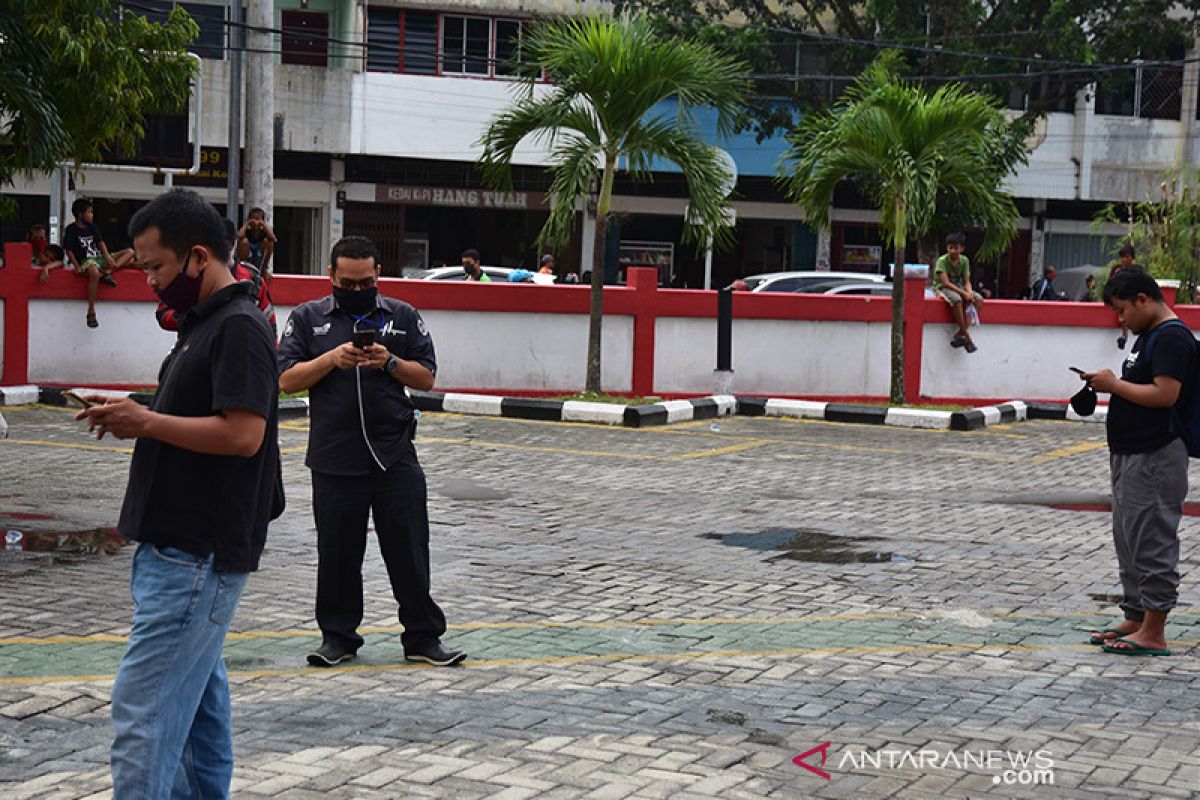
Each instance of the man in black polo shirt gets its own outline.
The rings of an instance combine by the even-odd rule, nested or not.
[[[273,336],[254,299],[250,284],[236,282],[227,265],[228,249],[222,219],[212,206],[193,192],[178,190],[160,196],[134,215],[128,230],[150,286],[182,320],[178,340],[160,368],[158,389],[148,409],[128,399],[85,398],[96,404],[78,414],[99,437],[137,438],[118,528],[124,536],[138,541],[131,578],[134,611],[131,635],[112,690],[112,716],[115,734],[111,757],[115,797],[228,797],[233,765],[230,694],[220,649],[249,573],[257,568],[269,520],[283,510],[275,504],[279,462],[277,435],[277,380]]]
[[[332,666],[354,657],[364,641],[357,631],[363,615],[362,561],[365,555],[368,513],[373,513],[376,532],[399,611],[406,660],[448,666],[463,661],[465,652],[445,649],[439,640],[446,630],[445,616],[430,595],[429,536],[425,478],[412,443],[417,421],[405,387],[432,389],[436,368],[433,343],[419,314],[407,303],[379,295],[376,286],[380,271],[377,250],[366,237],[345,237],[332,248],[329,269],[332,295],[297,306],[285,326],[279,348],[280,384],[285,392],[310,389],[310,433],[306,463],[312,471],[314,517],[317,526],[318,568],[316,619],[324,637],[321,646],[306,657],[313,666]]]

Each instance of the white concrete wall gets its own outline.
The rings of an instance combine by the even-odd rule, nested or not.
[[[275,114],[283,117],[283,138],[279,145],[284,150],[311,152],[344,153],[349,151],[350,131],[350,113],[353,71],[346,69],[323,69],[306,66],[275,64]],[[229,61],[204,60],[203,65],[204,83],[202,125],[202,143],[209,146],[228,146],[229,78]]]
[[[889,355],[890,325],[886,323],[828,322],[777,320],[734,320],[732,342],[735,392],[742,394],[877,396],[887,394],[890,376]],[[656,323],[655,391],[659,393],[711,393],[714,388],[713,371],[716,365],[716,321],[711,319],[659,318]]]
[[[437,381],[439,387],[497,388],[574,391],[585,385],[588,317],[583,315],[445,311],[421,311],[434,340],[439,366]],[[602,346],[602,386],[608,391],[629,391],[631,387],[633,321],[631,317],[606,316],[603,323]]]
[[[519,84],[501,80],[475,80],[444,77],[375,73],[354,74],[349,153],[448,160],[473,161],[483,152],[477,143],[494,116],[514,101]],[[517,149],[513,161],[522,164],[546,164],[545,149],[528,142]],[[549,91],[549,87],[537,87],[537,93]]]
[[[30,305],[29,378],[30,383],[119,384],[145,386],[156,385],[159,366],[173,343],[176,334],[160,330],[154,315],[155,305],[150,303],[124,302],[108,302],[96,304],[100,328],[90,329],[85,325],[86,302],[82,300],[31,300]]]
[[[1079,390],[1082,382],[1067,368],[1072,365],[1087,370],[1109,368],[1119,373],[1121,363],[1128,350],[1118,350],[1115,341],[1120,331],[1116,328],[1077,328],[1042,326],[993,325],[985,323],[971,331],[979,349],[973,354],[949,346],[953,325],[925,325],[923,340],[921,390],[922,396],[950,398],[973,397],[1031,400],[1065,400]]]

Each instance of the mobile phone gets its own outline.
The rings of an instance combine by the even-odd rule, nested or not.
[[[72,404],[85,409],[92,407],[95,404],[83,398],[83,397],[71,390],[62,391],[63,398]]]
[[[354,331],[352,340],[353,346],[359,349],[365,349],[375,343],[375,331],[372,329],[361,331]]]
[[[1080,375],[1086,374],[1085,370],[1073,366],[1069,366],[1068,369]]]

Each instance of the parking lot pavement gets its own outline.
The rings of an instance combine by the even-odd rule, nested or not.
[[[312,617],[316,557],[308,473],[302,465],[307,423],[287,422],[281,432],[290,507],[272,528],[261,571],[251,577],[225,651],[233,685],[237,798],[562,797],[1162,798],[1194,796],[1200,786],[1200,594],[1195,517],[1185,517],[1182,601],[1169,630],[1177,655],[1153,660],[1111,656],[1085,644],[1086,631],[1116,619],[1117,576],[1106,513],[1054,509],[1041,503],[1094,506],[1107,491],[1107,455],[1100,426],[1032,421],[967,434],[748,417],[641,430],[427,413],[420,423],[419,451],[429,477],[435,592],[451,623],[447,644],[471,651],[465,667],[440,669],[404,665],[395,610],[378,551],[368,552],[365,646],[351,667],[323,671],[305,668],[302,657],[318,640]],[[6,551],[0,561],[0,797],[104,797],[108,789],[109,693],[131,613],[127,585],[131,547],[107,556]],[[0,442],[0,528],[21,530],[28,542],[95,543],[117,519],[130,443],[92,440],[61,409],[5,408],[10,438]]]

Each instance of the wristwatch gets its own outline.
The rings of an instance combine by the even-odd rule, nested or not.
[[[382,369],[384,372],[390,375],[394,373],[399,366],[399,359],[394,354],[390,354]]]

